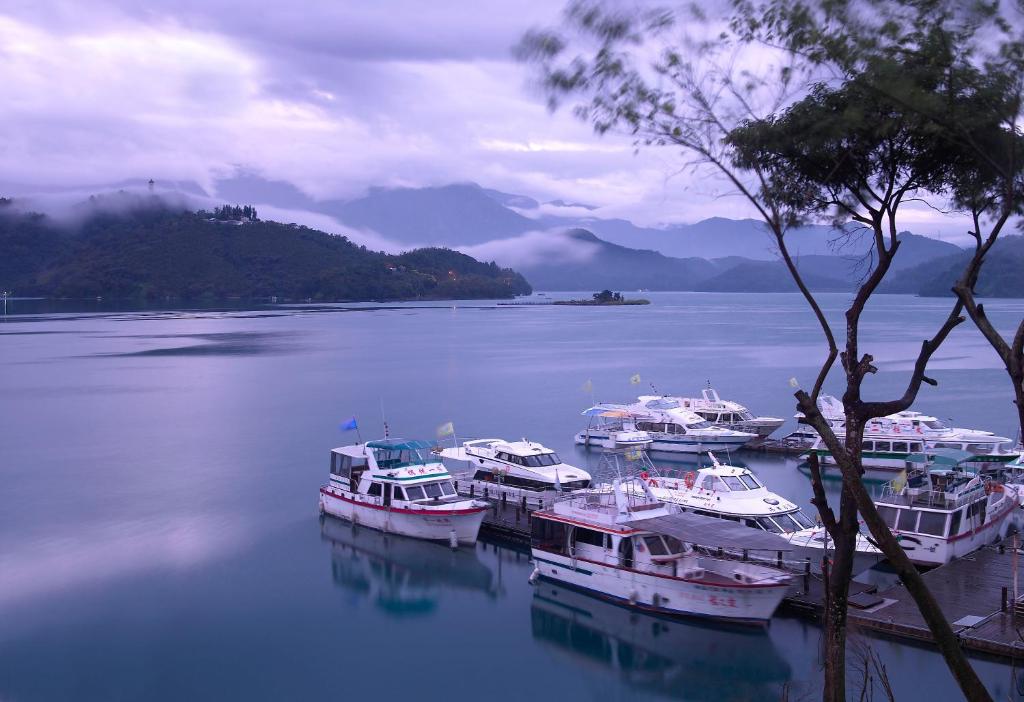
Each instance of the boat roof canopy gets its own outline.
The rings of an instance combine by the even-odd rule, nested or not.
[[[409,450],[430,449],[435,445],[431,442],[420,440],[389,439],[371,441],[366,444],[368,448],[392,450]]]
[[[738,550],[789,551],[793,548],[788,541],[775,534],[755,528],[744,526],[730,520],[685,512],[631,521],[626,524],[635,529],[673,536],[681,541],[708,547],[718,547]]]

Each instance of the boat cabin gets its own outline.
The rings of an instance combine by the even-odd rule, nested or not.
[[[395,502],[426,503],[434,504],[460,501],[449,473],[429,442],[399,439],[386,439],[332,449],[330,486],[343,491],[372,497],[381,504],[387,506]]]

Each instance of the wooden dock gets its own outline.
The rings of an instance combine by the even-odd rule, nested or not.
[[[966,650],[1015,658],[1024,655],[1024,601],[1013,607],[1013,566],[1014,558],[1009,539],[1001,547],[991,546],[926,573],[924,579]],[[878,593],[882,603],[862,611],[850,610],[851,621],[863,629],[931,643],[932,637],[912,598],[903,586],[896,586]],[[1024,556],[1017,555],[1018,578],[1024,587]]]
[[[925,580],[960,639],[965,650],[1010,658],[1024,657],[1024,552],[1017,557],[1017,567],[1022,597],[1015,608],[1013,601],[1013,550],[1009,539],[1000,546],[991,546],[923,574]],[[853,581],[850,588],[850,624],[872,632],[927,643],[932,642],[932,637],[912,598],[901,584],[879,591],[876,586]],[[483,523],[483,534],[516,548],[529,549],[531,515],[537,506],[491,499],[492,506]],[[823,584],[820,574],[795,574],[792,588],[782,604],[783,611],[818,620],[823,606]]]

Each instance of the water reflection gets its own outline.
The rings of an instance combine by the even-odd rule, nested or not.
[[[353,600],[372,602],[374,606],[396,616],[415,616],[434,612],[443,593],[461,590],[482,592],[492,598],[499,596],[499,583],[491,569],[479,560],[476,549],[462,548],[453,550],[445,546],[356,526],[328,516],[321,521],[321,537],[330,544],[332,578],[336,585],[350,594]]]
[[[791,678],[791,667],[780,655],[765,629],[706,626],[696,622],[657,617],[633,611],[570,589],[542,581],[536,588],[531,609],[532,630],[535,640],[567,655],[574,663],[614,670],[632,686],[687,699],[701,700],[778,699],[782,683]]]

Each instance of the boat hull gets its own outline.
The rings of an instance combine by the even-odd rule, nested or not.
[[[649,432],[650,443],[645,443],[646,451],[677,453],[700,454],[709,451],[728,451],[740,449],[752,440],[752,436],[740,437],[710,437],[690,438],[686,436],[674,435],[670,437]],[[584,431],[578,433],[575,438],[575,443],[581,445],[608,448],[617,445],[608,432],[600,431]]]
[[[450,542],[453,531],[458,543],[462,545],[471,545],[476,543],[482,521],[487,510],[486,506],[455,510],[390,508],[359,502],[329,488],[322,488],[320,494],[320,508],[322,512],[366,527],[382,531],[425,540]]]
[[[534,548],[531,552],[539,576],[548,580],[565,584],[638,609],[662,614],[711,618],[741,622],[762,623],[770,619],[788,590],[789,583],[717,585],[691,580],[661,576],[565,556]]]

